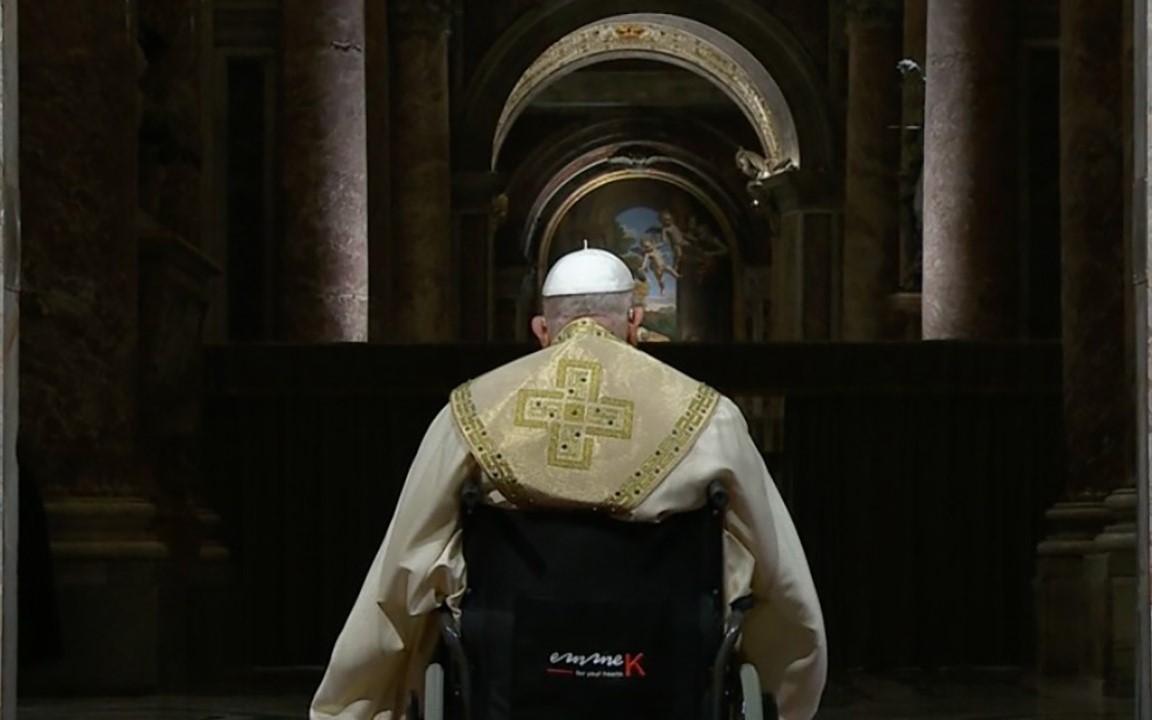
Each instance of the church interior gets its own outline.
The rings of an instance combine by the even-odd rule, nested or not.
[[[1138,612],[1142,411],[1138,292],[1147,209],[1140,158],[1145,3],[1116,0],[5,0],[0,1],[4,375],[5,476],[18,490],[18,594],[2,593],[7,618],[18,618],[18,690],[0,701],[24,718],[301,718],[389,520],[418,441],[454,386],[533,349],[529,327],[550,262],[585,243],[617,252],[633,269],[645,315],[641,348],[736,399],[797,524],[826,616],[830,669],[820,718],[1133,718],[1141,670]]]

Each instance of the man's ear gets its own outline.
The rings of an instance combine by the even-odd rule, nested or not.
[[[642,306],[633,306],[628,313],[628,339],[634,345],[638,344],[638,330],[643,319],[644,311]]]
[[[546,347],[550,344],[550,339],[546,320],[543,316],[539,315],[533,318],[531,322],[531,328],[533,333],[536,337],[542,347]]]
[[[642,322],[644,314],[644,308],[641,306],[633,306],[629,312],[629,324],[634,329],[638,328]]]

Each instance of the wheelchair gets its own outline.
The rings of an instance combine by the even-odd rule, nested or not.
[[[723,516],[729,499],[720,482],[713,482],[701,509],[676,514],[658,523],[626,522],[588,511],[502,509],[483,504],[479,486],[468,482],[461,492],[461,526],[468,581],[458,620],[446,607],[437,612],[440,645],[425,674],[423,708],[413,698],[408,717],[439,720],[776,720],[773,697],[762,694],[756,669],[736,658],[743,618],[752,605],[750,597],[724,605]]]

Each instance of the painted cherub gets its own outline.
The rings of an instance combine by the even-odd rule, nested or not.
[[[668,267],[661,247],[649,236],[640,242],[643,260],[640,271],[643,275],[650,268],[656,279],[661,295],[665,290],[664,277],[665,273],[678,278],[680,274],[676,268]]]

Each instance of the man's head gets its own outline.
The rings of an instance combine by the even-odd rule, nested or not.
[[[632,273],[621,259],[607,251],[588,248],[585,242],[585,248],[561,257],[555,264],[546,277],[542,291],[542,315],[534,317],[531,328],[543,347],[547,347],[558,332],[571,323],[582,318],[587,318],[595,321],[619,337],[635,344],[637,333],[643,314],[642,308],[635,305],[635,280]]]

